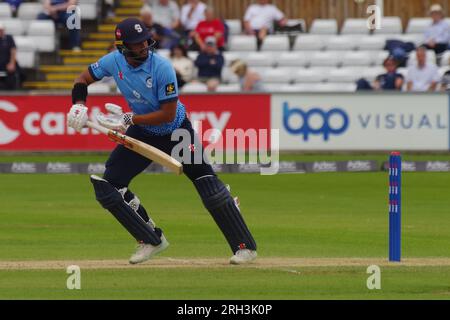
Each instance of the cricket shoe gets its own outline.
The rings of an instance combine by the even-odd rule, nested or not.
[[[154,256],[155,255],[165,250],[169,246],[169,242],[167,240],[164,235],[161,235],[161,244],[154,246],[155,245],[141,243],[138,245],[136,253],[130,258],[129,263],[132,264],[136,264],[144,262],[148,260]]]
[[[256,259],[257,255],[257,252],[253,250],[246,249],[243,249],[239,250],[232,256],[230,260],[230,264],[238,265],[242,264],[246,264],[251,262]]]

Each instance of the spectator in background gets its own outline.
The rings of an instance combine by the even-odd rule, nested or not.
[[[152,9],[147,5],[146,5],[141,8],[140,13],[140,18],[141,20],[147,28],[151,35],[153,40],[156,42],[155,47],[157,49],[162,48],[161,43],[163,41],[164,37],[164,28],[160,25],[156,23],[154,23]]]
[[[174,31],[170,29],[164,28],[161,24],[155,23],[153,19],[154,15],[153,11],[150,6],[146,5],[141,8],[140,14],[140,18],[143,22],[152,35],[152,39],[156,41],[156,45],[155,48],[160,49],[158,48],[169,49],[178,43],[181,37]]]
[[[44,0],[43,4],[44,12],[40,13],[37,18],[40,20],[52,20],[56,23],[62,23],[66,29],[66,24],[67,20],[71,17],[71,13],[67,13],[67,9],[71,6],[77,5],[77,0]],[[75,28],[70,30],[69,29],[70,40],[70,44],[73,51],[81,51],[80,47],[81,43],[80,30]]]
[[[225,28],[223,22],[215,16],[214,7],[208,6],[205,10],[205,20],[200,22],[197,26],[193,35],[197,50],[204,51],[206,46],[204,41],[209,37],[215,37],[217,42],[217,46],[222,52],[225,48]]]
[[[151,6],[154,16],[154,21],[162,26],[167,29],[176,30],[180,27],[180,9],[178,5],[175,1],[171,0],[143,0],[143,2]]]
[[[193,38],[194,32],[197,26],[201,21],[205,20],[205,13],[206,5],[199,0],[188,0],[188,2],[182,7],[181,12],[181,23],[184,30],[184,34],[187,41],[187,47],[191,46],[193,42]]]
[[[433,21],[432,25],[425,31],[425,44],[428,49],[435,50],[436,54],[440,54],[446,51],[448,47],[450,40],[450,25],[446,22],[442,7],[438,4],[431,5],[430,14]]]
[[[248,68],[247,64],[241,60],[238,59],[231,62],[230,67],[231,71],[238,76],[242,92],[263,92],[264,90],[261,79],[260,75],[256,72]]]
[[[362,79],[358,80],[357,85],[357,90],[373,90],[377,91],[388,90],[394,90],[401,91],[404,83],[404,79],[403,75],[397,72],[398,62],[393,56],[389,56],[384,62],[383,65],[386,70],[386,73],[377,76],[372,86],[366,79]]]
[[[182,81],[181,82],[183,84],[187,83],[193,80],[194,76],[194,62],[188,57],[186,48],[182,45],[178,45],[171,49],[170,59],[174,68],[176,72],[180,77]],[[179,86],[180,88],[183,86]]]
[[[274,27],[274,23],[277,23],[281,26],[285,26],[287,22],[284,13],[279,10],[275,5],[269,3],[269,0],[258,0],[258,4],[251,4],[246,11],[244,18],[244,28],[246,33],[250,35],[256,35],[257,39],[258,49],[259,50],[265,38],[269,33],[273,33]]]
[[[118,5],[119,0],[103,0],[102,3],[102,9],[103,17],[106,18],[111,18],[115,17],[115,13],[114,11],[115,9]]]
[[[198,69],[198,76],[200,81],[207,84],[208,88],[208,91],[215,91],[221,80],[222,69],[224,65],[224,58],[222,54],[217,47],[217,41],[215,37],[208,37],[205,41],[205,50],[201,52],[196,59],[195,64]]]
[[[446,71],[442,78],[441,83],[441,91],[446,92],[450,92],[450,70]]]
[[[20,74],[18,69],[18,65],[16,59],[17,52],[15,43],[13,38],[11,35],[7,35],[4,26],[0,23],[0,89],[12,90],[20,88]]]
[[[12,10],[14,16],[17,16],[17,11],[19,7],[23,1],[21,0],[5,0],[5,2],[9,4]]]
[[[412,65],[408,68],[407,79],[407,91],[412,92],[424,92],[428,91],[433,92],[436,90],[437,86],[440,81],[440,77],[438,69],[436,65],[427,63],[426,54],[427,56],[427,48],[424,46],[422,46],[417,49],[416,53],[417,59],[417,64]]]

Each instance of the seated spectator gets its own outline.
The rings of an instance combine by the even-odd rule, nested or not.
[[[161,43],[164,37],[164,31],[162,26],[156,23],[154,23],[153,18],[152,9],[148,6],[146,5],[141,8],[140,13],[140,18],[144,24],[147,28],[151,35],[153,40],[156,42],[155,47],[157,49],[161,48]]]
[[[185,83],[192,81],[194,77],[194,62],[188,57],[187,52],[184,46],[178,45],[171,49],[170,59],[175,70],[180,76],[182,81]]]
[[[357,85],[357,90],[373,90],[377,91],[388,90],[394,90],[401,91],[404,83],[404,79],[403,75],[397,72],[398,65],[398,61],[394,57],[390,56],[384,62],[384,66],[387,72],[378,76],[377,76],[372,86],[366,79],[362,79],[358,80]]]
[[[442,78],[441,85],[441,91],[446,92],[450,92],[450,70],[446,71]]]
[[[184,35],[187,43],[186,44],[187,47],[191,46],[193,42],[193,35],[195,30],[197,26],[201,21],[205,20],[205,13],[206,5],[199,0],[188,0],[188,2],[182,7],[181,12],[181,18],[180,18],[182,26],[184,30]]]
[[[412,92],[424,92],[428,91],[433,92],[435,91],[437,86],[440,81],[440,77],[438,69],[436,65],[427,63],[426,55],[427,53],[427,47],[422,46],[417,49],[416,53],[417,57],[417,65],[412,65],[408,68],[407,79],[407,91]]]
[[[234,60],[230,65],[231,71],[238,76],[242,92],[260,92],[264,91],[260,75],[256,72],[248,68],[247,64],[241,60]]]
[[[246,11],[244,18],[244,28],[246,33],[250,35],[256,35],[259,50],[265,38],[269,33],[273,33],[274,27],[275,22],[282,26],[286,25],[287,21],[284,14],[274,5],[269,3],[269,0],[258,0],[258,4],[251,4]]]
[[[445,17],[441,5],[437,4],[431,6],[430,13],[431,17],[433,21],[432,25],[425,31],[425,44],[428,49],[435,50],[436,54],[440,54],[446,51],[448,47],[450,40],[450,25],[445,21]]]
[[[4,27],[0,22],[0,89],[12,90],[20,88],[20,74],[17,63],[16,59],[17,51],[13,37],[11,35],[7,35]]]
[[[215,37],[208,37],[205,41],[206,46],[204,51],[200,52],[195,62],[195,64],[198,69],[198,77],[200,81],[207,84],[209,91],[214,91],[220,83],[221,77],[222,69],[224,65],[224,58],[222,54],[217,47],[217,41]]]
[[[208,6],[205,11],[205,15],[206,19],[198,24],[194,34],[194,38],[197,50],[204,51],[206,46],[205,43],[205,39],[211,36],[216,38],[217,44],[219,50],[223,51],[225,46],[225,28],[223,22],[219,19],[215,17],[215,13],[213,7]]]
[[[180,9],[178,5],[175,1],[171,0],[143,0],[144,2],[151,6],[154,16],[154,22],[160,24],[165,28],[173,30],[177,30],[180,26]]]
[[[67,12],[67,10],[70,6],[77,5],[77,0],[44,0],[43,4],[44,8],[44,12],[40,13],[37,18],[40,20],[52,20],[56,23],[63,24],[66,28],[66,21],[70,18],[72,14]],[[74,28],[69,31],[70,39],[70,43],[72,50],[76,51],[80,51],[81,41],[80,30]]]
[[[152,35],[152,39],[156,42],[155,48],[159,48],[168,49],[172,47],[178,43],[180,38],[176,32],[166,28],[159,24],[154,22],[153,17],[153,12],[151,8],[147,4],[140,10],[140,18],[143,22]]]
[[[23,1],[24,0],[5,0],[5,2],[9,4],[12,10],[14,16],[17,16],[17,11],[19,7]]]
[[[106,18],[111,18],[115,17],[115,13],[114,11],[117,6],[118,6],[118,1],[120,0],[103,0],[102,3],[102,9],[103,17]]]

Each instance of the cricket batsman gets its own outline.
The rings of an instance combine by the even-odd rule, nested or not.
[[[178,88],[175,72],[170,61],[153,52],[154,42],[144,24],[137,18],[128,18],[119,23],[115,30],[116,46],[117,50],[106,55],[93,64],[76,79],[72,93],[73,105],[68,115],[68,125],[79,132],[85,127],[88,120],[88,109],[86,105],[89,85],[106,77],[114,77],[118,87],[125,98],[132,112],[124,113],[119,106],[107,104],[108,115],[100,114],[97,118],[99,124],[110,129],[125,132],[129,136],[142,141],[157,148],[170,155],[177,142],[171,140],[172,132],[178,129],[188,130],[193,145],[198,139],[186,114],[185,106],[178,100]],[[132,264],[142,263],[167,248],[169,244],[161,229],[157,227],[138,198],[129,188],[130,181],[151,164],[150,160],[118,144],[106,162],[104,177],[91,176],[96,198],[103,208],[109,211],[138,242],[137,252],[128,260]],[[212,167],[202,158],[201,163],[183,163],[183,171],[192,182],[205,206],[224,235],[233,253],[230,264],[244,264],[252,261],[257,257],[256,244],[241,214],[238,206],[223,182],[219,180]],[[199,145],[195,145],[203,155],[203,148]]]

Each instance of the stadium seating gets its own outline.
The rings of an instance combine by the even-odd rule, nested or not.
[[[295,52],[283,52],[278,54],[276,60],[277,66],[282,67],[288,67],[286,66],[295,67],[304,67],[309,65],[309,64],[311,53],[307,51],[299,51]]]
[[[294,44],[293,50],[322,50],[326,48],[327,43],[331,36],[327,35],[315,35],[307,34],[305,35],[301,35],[297,36],[297,37]]]
[[[55,25],[53,21],[45,20],[39,21],[41,20],[34,20],[30,22],[28,27],[27,34],[30,39],[36,43],[37,47],[40,52],[51,52],[55,51],[56,45],[56,36]]]
[[[242,33],[242,24],[240,20],[236,19],[227,19],[225,21],[229,29],[229,34],[232,35],[238,35]]]
[[[408,26],[406,32],[408,34],[422,34],[425,32],[426,28],[430,26],[432,22],[431,18],[410,18],[409,21]]]
[[[275,65],[275,62],[277,57],[277,53],[275,52],[251,52],[246,55],[245,60],[249,66],[258,66],[271,67]]]
[[[9,4],[5,3],[0,3],[0,19],[4,19],[12,17],[12,10]]]
[[[7,33],[13,36],[21,36],[25,33],[26,27],[25,29],[25,24],[19,19],[4,19],[6,20],[2,20],[2,22],[4,26],[7,31]]]
[[[263,70],[260,74],[263,81],[263,82],[282,83],[288,84],[289,83],[293,81],[292,73],[290,68],[285,68],[281,67],[279,68],[268,68]]]
[[[323,66],[333,67],[337,67],[341,65],[342,61],[343,54],[341,52],[337,51],[318,51],[311,54],[310,59],[310,66],[312,67]]]
[[[343,36],[338,36],[332,37],[327,41],[325,45],[327,50],[353,50],[357,49],[360,41],[366,37],[347,35],[341,35]]]
[[[444,67],[449,67],[450,65],[450,51],[446,51],[442,56],[441,61],[441,66]]]
[[[316,83],[325,82],[327,79],[330,68],[324,67],[314,67],[312,68],[303,69],[298,69],[294,72],[293,73],[293,80],[296,84],[305,83]]]
[[[16,44],[17,50],[17,58],[19,65],[23,68],[29,68],[31,69],[36,67],[37,63],[37,58],[36,51],[37,53],[36,43],[31,39],[27,37],[17,36],[14,39]]]
[[[256,37],[254,36],[240,35],[235,35],[230,37],[229,42],[229,47],[230,51],[256,51],[257,47]]]
[[[22,3],[19,8],[18,11],[18,17],[19,19],[27,21],[28,20],[32,20],[36,19],[38,14],[43,11],[42,10],[42,4],[40,3]]]
[[[383,17],[382,20],[381,25],[381,29],[375,29],[374,32],[376,34],[399,34],[403,33],[402,21],[401,21],[400,17]]]
[[[338,25],[336,20],[334,19],[315,19],[312,24],[311,28],[310,29],[310,34],[314,34],[314,35],[318,34],[322,34],[335,35],[338,33]]]
[[[287,36],[283,35],[269,35],[264,41],[261,48],[262,51],[288,51],[290,50],[289,39]]]
[[[216,91],[220,93],[238,92],[241,91],[240,85],[236,83],[232,84],[221,84],[218,86]]]
[[[401,17],[384,17],[381,29],[371,32],[367,27],[367,19],[347,18],[340,27],[336,19],[317,19],[313,20],[308,31],[304,19],[291,19],[287,22],[291,25],[301,24],[306,32],[301,34],[283,33],[267,36],[258,52],[256,37],[243,34],[243,27],[241,19],[225,19],[229,29],[228,49],[224,52],[225,64],[222,74],[223,83],[218,87],[218,92],[228,92],[239,91],[239,78],[228,68],[232,60],[241,59],[252,69],[259,72],[266,89],[275,89],[282,92],[319,92],[337,90],[347,92],[355,88],[354,82],[362,76],[372,82],[377,75],[385,72],[382,63],[389,53],[384,50],[387,40],[399,40],[413,43],[417,46],[423,43],[423,33],[432,21],[428,18],[414,18],[410,19],[404,32]],[[19,63],[25,68],[34,68],[38,66],[40,52],[51,53],[59,47],[57,32],[58,28],[50,21],[36,21],[37,14],[42,11],[42,5],[39,1],[23,3],[19,8],[17,18],[13,18],[9,5],[0,2],[0,17],[9,34],[13,35],[17,43]],[[53,66],[65,73],[48,75],[48,79],[69,81],[87,63],[101,56],[109,43],[110,35],[116,24],[122,17],[138,13],[139,7],[128,8],[125,4],[121,4],[117,13],[119,17],[100,22],[97,34],[84,35],[83,54],[77,55],[66,50],[61,52],[65,66]],[[99,20],[100,0],[79,0],[82,20]],[[183,88],[183,92],[207,92],[206,84],[198,83],[189,83]],[[450,66],[450,53],[446,52],[442,58],[441,74]],[[105,83],[92,88],[92,92],[101,93],[109,92]],[[436,55],[430,51],[426,59],[431,63],[436,63]],[[157,50],[161,56],[169,58],[170,50]],[[408,65],[415,63],[415,52],[412,51]],[[197,57],[198,53],[191,51],[187,54],[194,61]],[[54,70],[46,66],[41,70]],[[406,73],[408,68],[403,68],[401,72]]]
[[[343,27],[341,31],[341,34],[345,35],[350,34],[368,34],[370,30],[367,26],[367,22],[368,23],[366,19],[358,19],[350,18],[345,20]]]
[[[194,83],[189,83],[184,86],[183,87],[181,91],[184,93],[204,93],[208,91],[206,84],[205,84],[198,82],[192,82]]]
[[[99,14],[98,0],[80,0],[78,1],[81,11],[81,19],[84,20],[94,20],[98,18]]]

